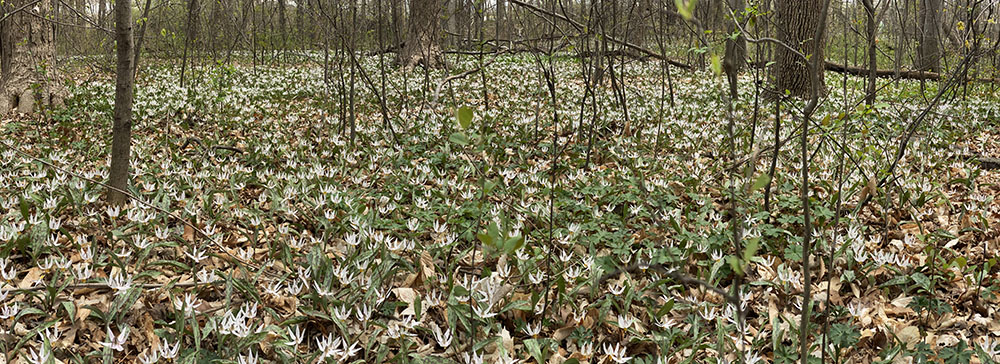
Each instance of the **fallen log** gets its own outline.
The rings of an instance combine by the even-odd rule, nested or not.
[[[902,79],[925,80],[938,80],[942,78],[941,74],[933,72],[908,70],[898,72],[894,70],[876,69],[876,77],[898,77]],[[830,62],[825,62],[825,70],[854,75],[867,76],[871,71],[867,68],[847,66]]]
[[[948,76],[940,73],[925,71],[908,70],[896,72],[895,70],[888,70],[882,69],[876,71],[876,76],[884,78],[896,78],[914,80],[942,80]],[[825,70],[854,75],[865,76],[869,74],[869,69],[860,67],[855,67],[847,66],[830,62],[825,62]],[[1000,78],[975,78],[974,81],[1000,83]]]

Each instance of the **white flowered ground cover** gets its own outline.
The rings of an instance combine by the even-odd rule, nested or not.
[[[732,173],[722,80],[709,73],[675,72],[668,86],[658,63],[631,62],[624,67],[624,108],[606,80],[592,105],[576,60],[560,57],[553,62],[559,124],[554,126],[552,105],[537,61],[527,56],[507,56],[477,73],[438,88],[443,72],[385,70],[385,113],[376,96],[383,78],[377,57],[361,59],[372,84],[357,80],[353,114],[347,99],[349,76],[311,64],[196,68],[186,88],[179,86],[177,68],[153,67],[142,70],[135,106],[132,193],[141,199],[121,209],[107,206],[103,197],[110,139],[111,78],[78,84],[67,108],[42,119],[4,119],[0,168],[1,344],[9,362],[88,362],[101,359],[134,362],[617,362],[789,362],[796,359],[803,288],[798,138],[782,147],[771,186],[771,212],[763,211],[762,175],[770,169],[774,104],[762,99],[754,134],[753,77],[745,74],[735,112],[736,158],[755,167]],[[820,107],[810,139],[815,246],[813,355],[834,362],[945,360],[989,362],[997,358],[996,285],[997,175],[961,158],[981,147],[966,142],[997,131],[995,95],[976,87],[937,106],[923,124],[890,182],[860,213],[851,213],[871,178],[889,170],[902,131],[926,104],[917,83],[893,82],[873,111],[860,109],[860,80],[850,79],[846,116],[840,75],[828,74],[828,96]],[[735,296],[738,306],[702,286],[678,282],[677,274],[702,280]],[[477,58],[452,59],[452,74],[478,66]],[[783,110],[781,138],[794,135],[796,121]],[[741,252],[732,247],[733,224],[739,224]],[[473,117],[464,127],[456,115],[471,109]],[[357,130],[351,145],[350,115]]]

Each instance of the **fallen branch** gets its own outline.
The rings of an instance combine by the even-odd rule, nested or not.
[[[497,57],[508,52],[502,49],[496,52],[494,57],[484,64],[480,66],[463,72],[458,74],[448,76],[440,81],[437,86],[435,90],[433,95],[433,99],[436,100],[439,98],[442,88],[449,83],[454,80],[461,79],[473,74],[480,72],[484,68],[491,65],[496,61]]]
[[[1000,158],[987,157],[977,154],[965,154],[957,156],[958,158],[978,164],[981,169],[988,170],[996,170],[1000,169]]]
[[[90,289],[101,290],[106,289],[110,290],[114,289],[107,283],[79,283],[77,284],[71,284],[64,286],[57,286],[41,285],[24,288],[11,289],[11,291],[18,293],[37,291],[52,289],[74,290],[79,289]],[[222,279],[211,282],[180,282],[172,284],[168,283],[164,284],[133,284],[132,287],[139,287],[145,290],[153,290],[168,287],[186,288],[199,286],[219,284],[224,283]]]
[[[942,77],[939,73],[924,71],[916,71],[912,70],[904,71],[900,71],[881,69],[883,70],[876,70],[876,77],[898,77],[902,79],[925,80],[937,80]],[[854,75],[864,76],[868,75],[870,71],[868,68],[854,67],[830,62],[826,62],[825,65],[826,70]]]
[[[876,76],[886,78],[895,78],[915,80],[942,80],[945,76],[939,73],[925,71],[907,70],[898,72],[894,70],[881,69],[876,71]],[[869,69],[865,68],[847,66],[830,62],[826,62],[825,67],[826,70],[853,75],[865,76],[869,74]],[[1000,78],[978,78],[974,81],[1000,83]]]
[[[200,138],[194,137],[188,137],[179,149],[182,150],[186,148],[189,145],[198,144],[202,149],[206,148],[205,144],[201,140]],[[221,145],[215,145],[208,148],[215,149],[228,150],[233,152],[240,153],[246,153],[241,149],[236,147]]]
[[[630,274],[644,270],[653,270],[659,271],[665,274],[674,280],[684,285],[698,287],[702,287],[724,298],[726,301],[735,305],[739,305],[739,299],[720,288],[715,286],[710,283],[703,280],[685,275],[661,263],[659,264],[651,265],[644,269],[638,264],[634,264],[608,273],[602,276],[598,281],[598,285],[602,284],[608,280],[622,273],[630,273]]]

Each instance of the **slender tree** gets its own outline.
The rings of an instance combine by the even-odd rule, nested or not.
[[[942,8],[942,0],[922,0],[919,12],[920,33],[919,41],[917,47],[917,62],[916,69],[921,70],[935,72],[940,72],[940,51],[939,47],[940,39],[940,15]]]
[[[735,17],[730,23],[728,30],[730,34],[726,41],[725,55],[723,65],[729,84],[730,97],[735,100],[738,96],[737,81],[738,74],[742,67],[746,57],[746,41],[742,33],[733,38],[731,35],[739,32],[735,22],[741,21],[740,17],[745,9],[745,0],[727,0],[731,11]]]
[[[506,39],[507,35],[507,20],[506,22],[507,5],[506,0],[496,0],[496,9],[495,30],[496,28],[495,37],[498,39]]]
[[[133,59],[133,25],[131,11],[131,0],[116,0],[114,5],[115,19],[115,35],[117,46],[116,88],[115,93],[113,117],[113,134],[109,183],[112,188],[108,192],[108,200],[110,204],[120,205],[127,201],[127,196],[121,192],[127,189],[129,174],[134,78]]]
[[[189,48],[190,49],[196,48],[196,39],[198,35],[200,5],[198,0],[188,0],[188,13],[185,40],[182,58],[182,66],[180,76],[180,85],[184,87],[185,79],[185,73],[187,68]]]

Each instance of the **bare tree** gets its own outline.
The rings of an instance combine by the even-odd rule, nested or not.
[[[188,14],[185,39],[182,60],[182,66],[180,76],[180,85],[184,87],[185,79],[185,73],[187,68],[189,48],[195,48],[197,44],[196,39],[198,35],[199,19],[200,5],[198,0],[188,0]]]
[[[411,0],[409,9],[410,15],[408,36],[402,51],[398,53],[396,63],[408,68],[419,65],[431,68],[443,67],[445,63],[441,50],[438,28],[440,23],[439,18],[441,7],[439,0]]]
[[[48,1],[13,0],[2,4],[5,19],[0,26],[0,92],[0,115],[6,114],[13,108],[22,113],[33,113],[36,102],[44,106],[58,106],[62,104],[63,92],[57,79],[55,60],[55,35],[54,28],[44,20],[50,17],[52,3]]]
[[[108,191],[108,200],[110,204],[120,205],[127,201],[127,196],[121,192],[126,190],[129,178],[133,95],[134,81],[133,56],[133,25],[131,11],[131,0],[116,0],[114,7],[115,17],[115,35],[117,47],[116,87],[113,120],[113,134],[109,185],[113,188]]]
[[[723,67],[728,79],[729,85],[730,97],[735,100],[738,96],[737,79],[738,73],[742,67],[746,57],[746,41],[744,35],[740,34],[735,37],[727,37]],[[745,9],[745,0],[728,0],[728,6],[730,7],[735,18],[731,21],[728,31],[730,34],[739,32],[735,23],[741,21],[740,17]]]
[[[940,34],[939,30],[940,22],[940,15],[942,8],[942,0],[922,0],[919,13],[921,27],[919,41],[917,47],[917,61],[916,69],[925,71],[940,72],[940,51],[939,47],[940,39]]]
[[[496,0],[496,14],[495,25],[496,29],[495,36],[498,39],[505,39],[507,36],[507,27],[508,25],[506,20],[507,6],[506,0]]]
[[[811,89],[811,82],[810,67],[805,63],[800,54],[804,55],[810,59],[818,58],[821,65],[824,59],[825,31],[818,32],[821,28],[820,20],[825,0],[778,0],[776,4],[776,21],[777,39],[795,50],[784,47],[776,47],[775,54],[775,88],[778,93],[787,91],[793,96],[799,97],[808,96]],[[815,67],[814,72],[819,85],[823,84],[823,67]],[[821,35],[816,39],[817,34]],[[818,43],[815,47],[814,42]]]

